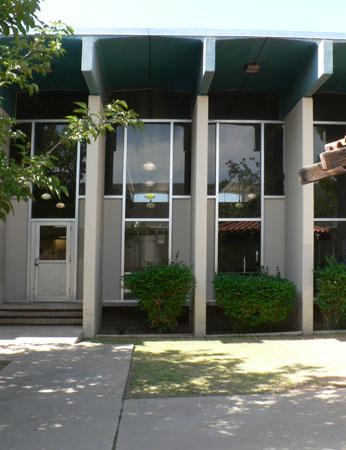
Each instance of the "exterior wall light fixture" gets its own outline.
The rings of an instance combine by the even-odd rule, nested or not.
[[[246,73],[258,73],[260,69],[260,64],[256,63],[248,63],[246,67]]]

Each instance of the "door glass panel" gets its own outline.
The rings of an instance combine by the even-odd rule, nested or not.
[[[66,260],[66,227],[59,226],[40,226],[40,241],[39,256],[40,260],[62,260]]]

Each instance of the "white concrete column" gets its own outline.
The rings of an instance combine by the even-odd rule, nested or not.
[[[84,337],[94,337],[101,327],[102,319],[102,257],[103,235],[103,219],[104,185],[105,145],[105,139],[101,135],[96,141],[92,141],[87,147],[86,178],[85,213],[84,261],[83,288],[83,333]],[[91,113],[97,111],[103,106],[99,96],[89,96],[89,108]]]
[[[5,262],[6,242],[6,223],[0,220],[0,303],[3,303],[5,300],[5,270],[6,266]],[[0,107],[0,115],[5,116],[9,116],[4,109]],[[7,145],[4,149],[8,156],[9,150],[9,146]]]
[[[313,184],[303,186],[298,182],[297,173],[300,168],[313,164],[313,98],[302,98],[285,118],[285,192],[286,196],[285,219],[285,271],[286,277],[295,283],[301,300],[298,305],[298,313],[299,325],[304,334],[309,334],[313,332],[313,216]]]
[[[194,290],[194,302],[193,311],[194,333],[195,337],[203,337],[206,333],[206,308],[207,286],[207,186],[208,164],[208,96],[197,96],[192,119],[192,144],[191,195],[192,199],[191,206],[191,261],[196,279],[197,284]]]

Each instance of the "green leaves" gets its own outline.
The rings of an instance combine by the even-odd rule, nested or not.
[[[285,320],[292,310],[297,294],[294,284],[286,279],[282,279],[279,275],[271,276],[264,272],[258,274],[248,275],[243,275],[235,273],[220,273],[215,275],[214,282],[214,286],[216,303],[231,319],[233,323],[234,331],[249,331],[259,325],[267,323],[279,323]]]
[[[195,279],[190,267],[186,266],[183,262],[177,260],[166,264],[152,265],[147,266],[144,270],[132,273],[124,277],[124,284],[139,301],[139,307],[142,311],[146,311],[148,315],[148,321],[151,328],[157,328],[159,332],[173,331],[177,324],[177,319],[181,314],[186,303],[187,297],[195,283]]]
[[[315,300],[323,315],[326,324],[328,328],[339,328],[344,326],[346,321],[346,266],[342,263],[338,263],[336,259],[332,257],[326,259],[326,266],[315,271],[315,280],[318,294]]]

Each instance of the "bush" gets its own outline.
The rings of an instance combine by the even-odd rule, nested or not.
[[[344,325],[346,317],[346,266],[342,263],[338,263],[335,258],[331,257],[326,259],[326,266],[315,271],[315,278],[317,290],[317,296],[315,300],[321,311],[325,322],[328,328],[339,328]]]
[[[276,324],[284,321],[293,309],[295,299],[297,295],[295,285],[291,282],[285,279],[281,278],[279,273],[275,276],[271,276],[266,272],[246,275],[234,273],[220,273],[215,275],[214,282],[214,286],[216,303],[231,319],[233,323],[233,328],[235,332],[254,329],[256,326],[267,323]]]
[[[141,271],[131,273],[124,278],[125,287],[130,290],[135,297],[139,300],[139,309],[143,311],[147,312],[150,327],[157,328],[159,332],[163,332],[167,331],[172,332],[177,325],[177,319],[181,314],[186,303],[187,297],[192,287],[195,283],[195,279],[190,267],[186,266],[183,262],[177,260],[165,264],[153,265],[149,265]]]

